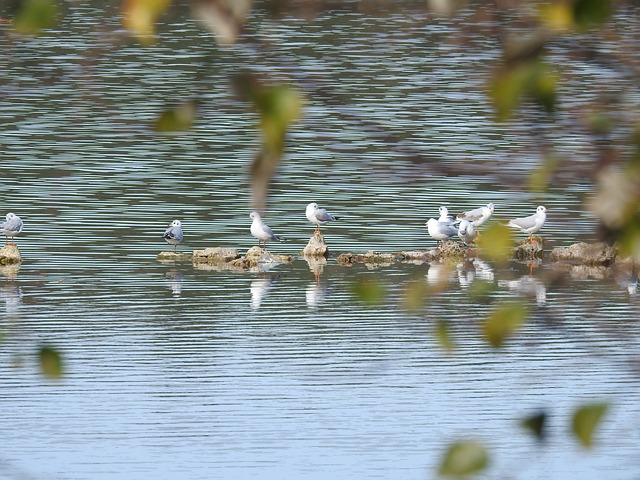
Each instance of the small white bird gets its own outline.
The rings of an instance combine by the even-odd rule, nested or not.
[[[329,222],[333,221],[338,220],[338,218],[329,213],[325,208],[319,208],[318,203],[309,203],[306,208],[306,216],[308,220],[312,223],[316,225],[315,233],[320,233],[320,225]]]
[[[458,236],[463,243],[468,246],[469,244],[473,242],[476,236],[476,230],[474,224],[466,219],[461,219],[458,228]]]
[[[21,219],[16,214],[9,212],[11,213],[6,214],[6,221],[0,225],[0,230],[5,237],[5,245],[8,244],[8,238],[11,237],[12,239],[12,244],[16,245],[15,244],[15,236],[22,232],[23,228],[23,223]]]
[[[437,241],[441,241],[444,246],[444,241],[456,235],[458,231],[454,224],[451,222],[443,222],[433,218],[430,218],[425,224],[427,227],[429,235]]]
[[[174,246],[174,254],[176,251],[177,245],[182,242],[183,238],[183,232],[181,226],[181,221],[175,219],[165,231],[163,237],[167,243]]]
[[[490,203],[486,206],[480,207],[457,215],[457,220],[466,220],[472,223],[474,227],[478,227],[482,225],[488,221],[492,215],[494,211],[494,203]]]
[[[538,206],[535,214],[526,217],[510,220],[507,225],[510,227],[521,230],[521,232],[530,234],[529,243],[536,243],[533,239],[533,234],[538,232],[544,225],[546,218],[547,209],[543,206]]]
[[[443,222],[448,222],[453,223],[453,217],[449,215],[447,207],[443,206],[440,206],[439,209],[440,216],[438,220],[438,221]]]
[[[258,239],[258,246],[261,247],[261,242],[264,242],[264,247],[266,250],[266,243],[269,241],[276,241],[280,242],[284,240],[275,235],[273,231],[262,220],[260,215],[257,211],[253,211],[250,216],[253,220],[250,229],[251,234]]]

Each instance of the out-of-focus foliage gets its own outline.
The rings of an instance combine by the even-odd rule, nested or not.
[[[514,302],[499,304],[489,315],[485,320],[483,324],[483,328],[484,336],[493,347],[502,347],[505,341],[510,337],[525,323],[527,316],[527,309],[522,303]]]
[[[480,233],[482,234],[477,238],[476,243],[486,257],[497,262],[506,262],[512,257],[512,249],[514,245],[513,233],[510,228],[503,224],[499,223],[493,223]]]
[[[546,412],[542,411],[533,414],[525,418],[521,423],[522,427],[532,433],[538,441],[544,441],[546,436],[546,432],[547,416]]]
[[[251,0],[195,0],[193,3],[193,9],[194,15],[215,37],[219,44],[232,44],[236,42],[253,4]]]
[[[572,420],[572,431],[574,435],[584,447],[588,448],[592,446],[594,441],[594,434],[602,418],[608,410],[608,403],[594,403],[581,406],[575,411]]]
[[[475,441],[460,441],[450,446],[445,453],[439,467],[438,473],[443,476],[454,477],[463,477],[482,472],[487,466],[489,462],[489,456],[487,451],[482,443]]]
[[[358,301],[366,305],[373,306],[381,304],[386,294],[386,287],[375,278],[371,277],[362,278],[351,286],[351,290],[356,297]]]
[[[171,3],[171,0],[124,0],[122,4],[123,23],[126,29],[133,33],[141,43],[147,44],[155,42],[156,24],[161,16],[167,9]]]
[[[63,364],[61,356],[58,351],[51,347],[43,346],[39,350],[38,355],[38,359],[42,373],[47,377],[55,379],[61,378],[63,374]]]
[[[286,136],[289,127],[301,117],[304,102],[302,94],[292,86],[286,85],[269,85],[248,72],[235,77],[233,83],[240,98],[248,102],[257,113],[259,121],[258,125],[261,135],[262,145],[260,150],[256,155],[251,166],[251,174],[253,194],[253,204],[256,209],[263,210],[266,200],[267,192],[270,180],[276,171],[284,151]]]
[[[168,109],[162,112],[156,122],[155,126],[155,130],[161,132],[177,132],[190,129],[196,117],[198,108],[198,102],[195,100],[190,100],[170,109]]]
[[[415,313],[425,306],[429,297],[430,293],[428,286],[423,279],[417,279],[412,281],[405,287],[403,303],[406,309]]]
[[[56,24],[58,12],[58,6],[56,1],[52,0],[22,0],[18,2],[13,24],[16,31],[21,34],[36,34],[46,29],[52,28]]]

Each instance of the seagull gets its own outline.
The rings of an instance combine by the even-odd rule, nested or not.
[[[494,211],[494,203],[490,203],[486,206],[480,207],[457,215],[457,220],[466,220],[472,223],[474,227],[478,227],[482,225],[488,221]]]
[[[529,243],[536,243],[533,239],[533,234],[539,231],[545,223],[547,210],[544,206],[538,206],[535,214],[526,217],[510,220],[507,225],[510,227],[521,230],[521,232],[530,234]]]
[[[320,225],[329,222],[333,221],[338,220],[338,218],[329,213],[325,208],[319,208],[318,203],[309,203],[306,208],[306,216],[308,220],[312,223],[316,225],[315,233],[320,233]]]
[[[467,246],[472,243],[476,236],[476,230],[474,224],[466,219],[462,219],[459,224],[457,233],[462,242]]]
[[[5,237],[5,245],[8,244],[8,237],[12,237],[12,244],[16,245],[15,244],[15,236],[22,232],[23,228],[23,223],[21,219],[16,214],[9,212],[11,213],[6,214],[6,221],[0,225],[0,230]]]
[[[258,239],[258,246],[261,247],[261,242],[264,242],[264,247],[266,250],[266,243],[269,241],[276,241],[280,242],[284,240],[274,234],[272,230],[263,222],[260,215],[257,211],[253,211],[250,216],[253,220],[250,229],[251,233],[254,237]]]
[[[448,214],[448,208],[444,206],[440,206],[439,209],[440,216],[438,220],[438,221],[443,222],[448,222],[453,223],[453,217]]]
[[[445,221],[445,222],[432,218],[425,223],[427,227],[429,235],[436,240],[440,240],[444,246],[444,241],[456,235],[458,231],[453,222]]]
[[[163,237],[167,243],[174,246],[174,253],[176,253],[176,249],[178,244],[182,242],[183,238],[183,232],[181,226],[181,221],[175,219],[165,231]]]

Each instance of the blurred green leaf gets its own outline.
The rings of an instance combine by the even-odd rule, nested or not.
[[[521,423],[522,427],[528,430],[535,436],[537,440],[542,441],[546,435],[546,431],[545,427],[547,416],[545,412],[541,411],[530,416],[524,419]]]
[[[192,5],[194,16],[215,36],[216,40],[219,44],[232,44],[236,42],[253,4],[251,0],[195,0]]]
[[[167,9],[171,3],[171,0],[123,0],[122,6],[123,20],[124,27],[136,36],[141,43],[145,44],[149,44],[155,41],[156,23],[160,17]]]
[[[14,27],[19,34],[36,34],[43,30],[51,28],[56,25],[58,10],[57,3],[53,0],[23,0],[19,2],[19,6],[14,19]]]
[[[594,403],[581,406],[574,413],[572,421],[572,430],[574,435],[582,445],[588,448],[592,446],[593,442],[593,435],[603,416],[608,410],[608,403]]]
[[[438,473],[443,476],[462,477],[481,472],[485,469],[489,462],[488,454],[483,444],[475,441],[461,441],[450,446],[446,452],[440,465]]]
[[[516,62],[499,71],[490,83],[490,96],[496,110],[496,116],[498,121],[508,120],[523,101],[527,99],[542,107],[548,113],[555,111],[557,100],[556,88],[557,76],[551,67],[542,61],[535,59],[530,61]]]
[[[436,324],[436,336],[439,344],[445,351],[450,352],[455,349],[455,344],[453,341],[450,329],[449,323],[447,320],[439,319]]]
[[[181,104],[174,108],[163,111],[157,120],[155,126],[155,130],[159,132],[175,132],[189,130],[194,123],[198,108],[198,102],[194,100],[190,100]]]
[[[546,155],[543,161],[531,173],[529,177],[529,190],[536,192],[543,192],[547,191],[552,174],[557,170],[560,162],[558,157],[551,155]]]
[[[386,289],[377,279],[368,278],[362,279],[352,285],[352,291],[360,302],[369,305],[379,305],[385,297]]]
[[[486,257],[493,261],[502,262],[509,260],[512,255],[512,249],[514,245],[513,233],[510,228],[503,224],[497,223],[493,223],[477,237],[476,244]]]
[[[613,8],[610,0],[575,0],[573,4],[573,16],[575,24],[579,30],[585,30],[596,26],[608,20],[613,10]]]
[[[41,370],[44,375],[50,378],[59,379],[63,374],[63,365],[61,356],[55,349],[46,346],[42,346],[39,351],[38,356]]]
[[[494,284],[488,281],[480,279],[474,280],[469,289],[469,295],[479,302],[487,303],[491,301],[491,296],[494,290]]]
[[[303,106],[303,96],[294,88],[287,85],[266,86],[255,75],[246,72],[233,77],[233,84],[237,93],[242,99],[251,103],[259,116],[259,128],[262,134],[262,145],[261,149],[254,159],[251,168],[251,176],[254,204],[254,208],[260,210],[264,209],[268,187],[271,179],[278,167],[284,150],[286,135],[291,125],[300,118]]]
[[[416,279],[409,282],[404,291],[404,305],[407,310],[412,311],[420,311],[426,304],[430,293],[428,286],[423,279]]]
[[[491,314],[485,320],[483,327],[485,337],[493,347],[500,348],[509,337],[511,337],[524,323],[527,316],[527,310],[522,303],[508,302],[497,306]]]

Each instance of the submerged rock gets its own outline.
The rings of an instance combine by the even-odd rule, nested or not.
[[[193,263],[227,263],[239,258],[241,257],[237,249],[217,247],[212,247],[202,250],[193,250]]]
[[[581,242],[565,247],[559,247],[552,250],[549,257],[553,261],[565,262],[590,266],[610,266],[616,261],[617,255],[616,249],[602,242],[591,244]]]
[[[514,248],[513,255],[515,259],[524,261],[529,260],[541,259],[544,255],[544,251],[541,243],[530,243],[527,241],[521,244]]]
[[[355,254],[350,252],[342,254],[336,259],[339,264],[349,266],[358,263],[363,263],[372,266],[388,266],[394,263],[397,258],[397,254],[376,252],[377,251],[370,250],[364,254]]]
[[[301,253],[306,257],[327,257],[329,252],[327,244],[325,243],[323,235],[319,232],[315,232],[313,236],[309,240],[308,244],[304,248]]]
[[[22,258],[18,249],[17,245],[13,244],[9,244],[0,248],[0,265],[5,265],[12,264],[21,263]]]
[[[183,253],[170,251],[162,251],[157,255],[157,259],[161,262],[191,261],[192,255],[187,253]]]
[[[253,246],[247,251],[244,257],[237,258],[229,262],[232,265],[237,268],[245,270],[252,269],[262,266],[267,268],[260,268],[261,270],[265,270],[273,266],[285,263],[289,263],[294,260],[294,256],[284,255],[278,255],[272,254],[267,250],[257,246]]]

